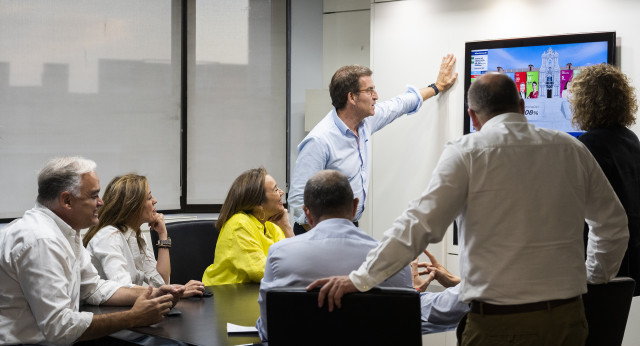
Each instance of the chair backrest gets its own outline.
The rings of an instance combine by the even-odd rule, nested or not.
[[[345,295],[342,299],[342,308],[329,312],[326,305],[320,310],[317,302],[319,291],[315,290],[308,292],[303,288],[290,288],[275,288],[267,292],[267,322],[268,342],[270,346],[289,345],[421,345],[421,318],[419,293],[415,290],[407,288],[375,288],[367,292],[360,292]]]
[[[584,302],[585,312],[589,328],[589,334],[586,345],[621,345],[623,339],[632,299],[635,286],[635,282],[632,278],[624,277],[618,277],[605,284],[588,284],[588,292],[582,296]]]
[[[168,235],[172,240],[172,246],[170,250],[171,270],[171,283],[176,284],[185,284],[190,280],[201,280],[205,270],[209,265],[213,263],[216,245],[219,233],[214,224],[215,220],[195,220],[189,221],[170,222],[166,224]],[[152,231],[150,233],[153,244],[156,244],[158,240],[158,236],[156,232]],[[156,258],[158,249],[153,245]]]

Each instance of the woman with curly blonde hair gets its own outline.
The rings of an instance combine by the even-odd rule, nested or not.
[[[584,68],[572,81],[570,101],[573,113],[572,123],[578,128],[587,131],[578,138],[591,152],[606,175],[627,213],[630,236],[629,245],[617,276],[629,276],[640,282],[640,143],[635,133],[627,128],[635,123],[635,117],[638,107],[634,89],[625,75],[613,66],[601,64]],[[640,285],[637,285],[634,295],[640,295]]]

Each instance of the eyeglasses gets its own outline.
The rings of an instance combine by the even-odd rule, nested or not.
[[[377,96],[377,92],[374,86],[369,88],[360,90],[358,90],[359,94],[361,92],[367,93],[370,97],[371,96],[375,93]]]

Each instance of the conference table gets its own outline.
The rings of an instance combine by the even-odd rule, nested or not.
[[[260,314],[257,301],[259,289],[259,284],[229,284],[231,285],[208,286],[207,289],[214,294],[210,297],[184,298],[174,307],[182,314],[168,316],[160,323],[145,327],[140,327],[113,334],[108,337],[113,341],[117,340],[122,344],[166,345],[171,344],[196,345],[231,345],[260,344],[261,340],[256,333],[227,334],[227,323],[245,326],[255,326],[256,321]],[[95,306],[83,305],[82,310],[99,314],[125,310],[129,308],[121,307]]]

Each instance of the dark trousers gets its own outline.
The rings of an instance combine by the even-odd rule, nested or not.
[[[556,345],[577,346],[584,345],[588,334],[588,327],[584,312],[584,307],[581,299],[574,300],[574,302],[543,310],[521,313],[491,315],[469,312],[460,323],[457,331],[458,345],[465,346],[473,345],[488,346],[515,345],[531,346],[546,345],[552,346]]]

